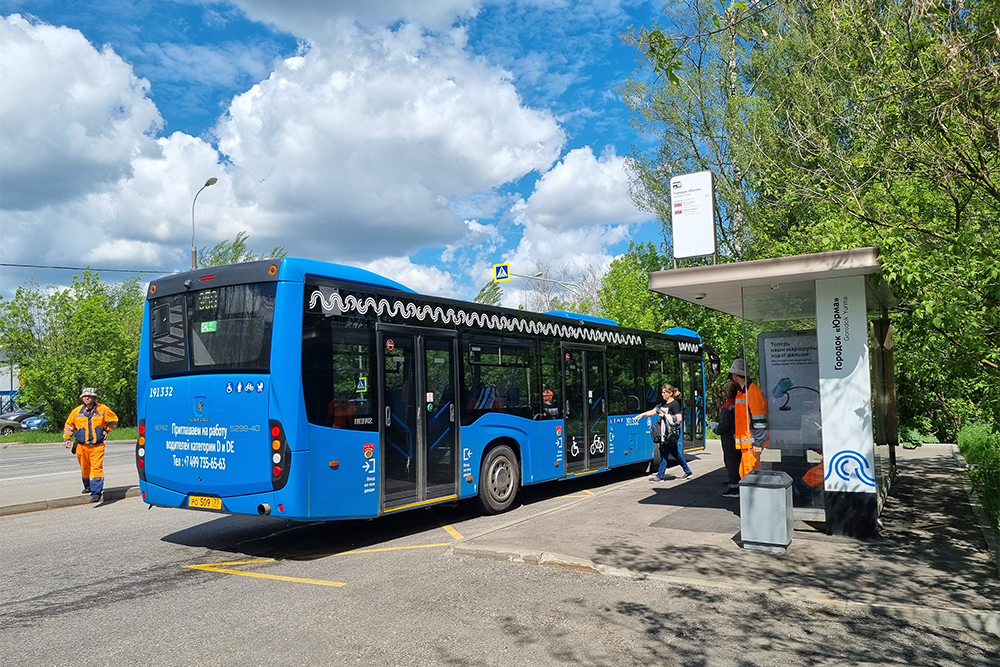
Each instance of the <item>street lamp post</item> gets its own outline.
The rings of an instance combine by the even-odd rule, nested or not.
[[[197,192],[192,202],[192,230],[191,253],[191,271],[196,270],[197,266],[197,259],[195,239],[195,204],[200,193],[204,189],[217,183],[217,178],[211,176],[205,183]]]

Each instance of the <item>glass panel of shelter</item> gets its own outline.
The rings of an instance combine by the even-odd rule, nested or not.
[[[767,403],[768,446],[762,451],[760,469],[785,471],[793,480],[793,507],[796,511],[796,518],[822,520],[825,516],[823,453],[819,391],[818,349],[816,339],[815,296],[813,284],[804,282],[772,286],[768,285],[744,288],[744,354],[749,380],[759,386]],[[775,298],[775,287],[779,287],[783,299]],[[723,360],[724,368],[732,361]]]

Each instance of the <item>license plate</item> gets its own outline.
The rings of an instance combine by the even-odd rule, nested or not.
[[[190,496],[189,499],[188,506],[194,508],[202,508],[218,510],[222,510],[222,503],[221,498],[198,496]]]

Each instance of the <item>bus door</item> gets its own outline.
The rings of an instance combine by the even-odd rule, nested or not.
[[[458,410],[455,402],[457,370],[457,335],[444,331],[419,329],[411,327],[379,327],[378,332],[380,397],[380,431],[383,510],[397,509],[407,505],[456,495],[458,480]]]
[[[705,445],[705,435],[704,428],[706,403],[704,393],[702,357],[695,357],[681,356],[681,383],[683,415],[683,439],[681,443],[682,451],[688,451],[704,449]]]
[[[601,348],[582,346],[563,345],[562,351],[565,406],[564,415],[565,422],[564,457],[567,472],[587,471],[605,467],[607,463],[607,399],[605,351]]]

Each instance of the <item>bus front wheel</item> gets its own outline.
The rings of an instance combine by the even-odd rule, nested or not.
[[[479,492],[479,504],[486,513],[491,514],[502,513],[511,507],[516,497],[520,480],[518,461],[512,449],[505,445],[499,445],[488,452],[483,462],[481,469]]]

